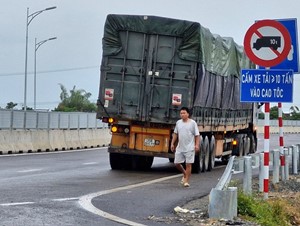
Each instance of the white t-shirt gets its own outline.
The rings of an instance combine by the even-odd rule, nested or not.
[[[178,144],[175,151],[182,152],[194,151],[195,143],[195,136],[199,136],[200,135],[197,124],[194,120],[190,119],[189,118],[187,122],[185,122],[181,119],[177,121],[176,124],[174,131],[178,136]]]

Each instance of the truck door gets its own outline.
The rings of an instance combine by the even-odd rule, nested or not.
[[[193,103],[194,87],[196,76],[197,63],[180,59],[178,55],[178,49],[181,42],[181,38],[161,35],[153,35],[135,32],[125,31],[121,31],[120,35],[122,43],[122,51],[115,56],[108,56],[103,58],[101,72],[100,94],[99,98],[103,101],[106,112],[113,116],[117,116],[122,119],[154,122],[173,123],[178,119],[179,115],[178,109],[184,106],[191,107]]]
[[[196,77],[196,70],[197,64],[193,62],[183,60],[178,57],[178,49],[181,42],[181,38],[161,35],[149,35],[149,50],[147,68],[146,88],[145,89],[148,102],[145,106],[146,119],[153,121],[161,121],[162,119],[166,122],[174,123],[174,121],[178,120],[179,114],[178,110],[183,106],[191,107],[193,103],[194,86]]]

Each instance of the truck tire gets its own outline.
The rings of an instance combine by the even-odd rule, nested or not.
[[[203,144],[204,162],[203,172],[208,171],[209,167],[210,154],[209,145],[209,140],[207,136],[205,136]]]
[[[110,153],[109,156],[111,169],[114,170],[122,170],[120,169],[131,170],[132,168],[132,162],[133,160],[131,155],[122,154],[118,153]]]
[[[153,163],[154,157],[150,156],[134,156],[134,158],[133,158],[135,162],[136,163],[134,163],[137,170],[140,170],[145,171],[150,169]]]
[[[227,156],[222,156],[221,159],[221,161],[223,165],[227,165],[229,160],[231,156],[229,155],[225,155]]]
[[[243,145],[244,143],[244,154],[245,156],[249,154],[250,150],[250,138],[246,135],[244,138]]]
[[[257,138],[256,140],[254,134],[250,134],[249,136],[250,140],[250,151],[248,152],[253,153],[255,153],[257,150]]]
[[[215,138],[216,137],[212,136],[209,143],[209,160],[208,171],[210,171],[214,168],[215,164],[215,157],[216,151],[215,142]]]
[[[244,142],[243,135],[239,135],[238,142],[238,156],[244,156]]]
[[[109,157],[111,169],[114,170],[118,170],[122,168],[120,158],[121,160],[120,155],[119,153],[109,153]]]
[[[192,165],[192,173],[199,174],[197,173],[203,172],[203,166],[204,162],[203,157],[203,142],[201,138],[200,144],[200,148],[199,152],[195,155],[195,159],[193,164]]]

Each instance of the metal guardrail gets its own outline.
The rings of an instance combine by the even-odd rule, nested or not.
[[[229,160],[225,170],[222,176],[219,180],[215,188],[215,189],[219,190],[223,190],[228,187],[229,182],[230,184],[231,177],[233,173],[234,163],[235,156],[231,156]]]
[[[219,219],[223,218],[228,219],[232,219],[237,216],[237,187],[228,187],[233,174],[238,173],[244,173],[243,180],[243,192],[250,195],[252,192],[252,170],[259,167],[259,191],[263,193],[263,178],[262,167],[264,164],[263,157],[263,153],[256,153],[250,155],[236,158],[232,155],[223,174],[215,188],[212,189],[210,193],[210,200],[208,209],[209,217]],[[298,174],[300,167],[300,144],[296,144],[288,147],[284,149],[284,153],[280,153],[285,159],[283,165],[280,157],[279,159],[279,150],[270,150],[270,165],[272,165],[273,177],[273,183],[279,183],[279,172],[281,168],[281,180],[285,181],[289,179],[289,173],[290,169],[289,164],[290,160],[292,163],[291,169],[293,174]],[[224,208],[225,206],[229,208]]]
[[[243,182],[243,192],[248,194],[252,194],[252,170],[259,168],[259,191],[262,192],[263,190],[263,172],[262,168],[264,164],[264,156],[262,152],[248,155],[249,156],[238,157],[233,160],[233,164],[226,168],[220,180],[218,184],[229,184],[230,180],[232,174],[244,173]],[[269,161],[270,169],[269,169],[272,173],[272,181],[274,184],[279,182],[280,178],[283,181],[289,180],[290,171],[294,174],[298,174],[300,167],[300,144],[297,144],[287,147],[286,146],[281,154],[278,149],[270,150],[270,156]],[[224,181],[222,183],[221,179]],[[281,175],[279,175],[280,173],[281,170]],[[226,179],[222,179],[223,177]]]
[[[21,129],[25,130],[36,129],[83,129],[102,128],[108,128],[107,124],[96,118],[96,113],[69,112],[52,112],[32,111],[12,110],[0,109],[0,130],[8,130]]]

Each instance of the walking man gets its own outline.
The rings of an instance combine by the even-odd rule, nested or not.
[[[180,115],[181,119],[177,121],[174,131],[171,144],[171,151],[175,152],[175,157],[174,162],[176,167],[179,171],[183,173],[183,176],[181,182],[185,187],[190,187],[189,183],[192,167],[192,163],[194,163],[195,153],[199,151],[200,136],[197,124],[194,120],[189,118],[190,112],[187,107],[182,107],[180,110]],[[183,168],[182,163],[186,163],[186,169]],[[175,151],[175,144],[178,139],[178,144]]]

